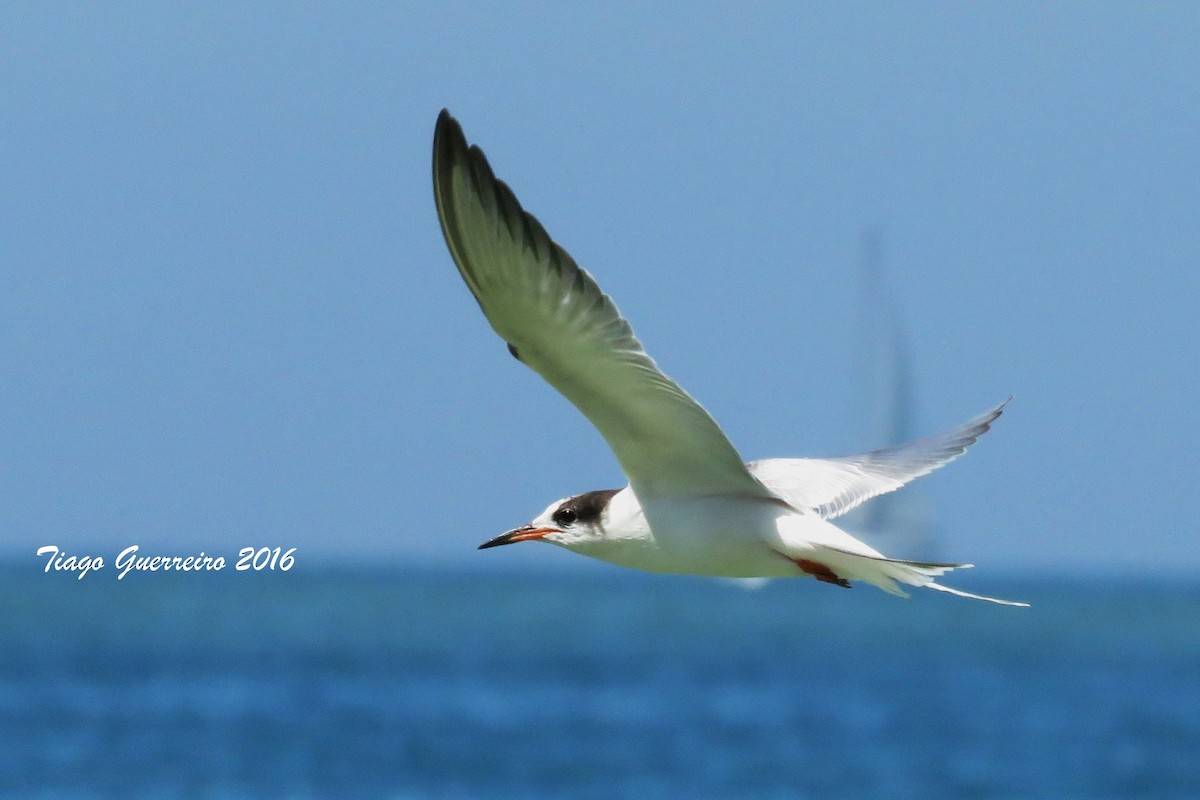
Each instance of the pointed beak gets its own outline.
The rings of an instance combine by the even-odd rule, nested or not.
[[[536,527],[528,524],[502,534],[479,545],[478,550],[530,540],[540,539],[548,534],[561,532],[557,528],[549,527]]]

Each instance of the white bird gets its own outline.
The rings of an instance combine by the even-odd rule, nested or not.
[[[625,489],[593,491],[556,501],[530,522],[484,543],[479,549],[536,540],[619,565],[657,572],[742,578],[808,575],[847,588],[854,579],[905,597],[900,583],[1007,605],[1026,605],[968,593],[942,585],[934,580],[950,570],[972,566],[890,559],[828,521],[873,497],[894,490],[960,456],[1001,413],[1006,403],[952,431],[901,446],[838,459],[769,459],[746,464],[707,411],[655,365],[609,297],[521,205],[507,185],[496,179],[481,149],[468,145],[459,123],[444,109],[437,120],[433,146],[433,182],[437,211],[448,248],[462,276],[492,327],[507,342],[510,353],[545,379],[579,409],[604,436],[630,483]]]

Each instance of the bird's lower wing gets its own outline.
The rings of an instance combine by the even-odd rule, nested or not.
[[[481,149],[468,145],[459,124],[444,110],[438,118],[434,141],[433,172],[435,201],[444,236],[457,267],[494,330],[508,343],[510,352],[562,393],[595,425],[612,449],[639,497],[651,494],[696,495],[733,493],[766,496],[770,494],[751,474],[709,413],[655,366],[612,301],[562,247],[552,241],[535,217],[524,211],[508,186],[495,178]]]
[[[823,517],[831,519],[846,513],[868,499],[894,490],[954,460],[977,440],[1001,414],[1009,401],[1007,400],[990,411],[950,431],[903,445],[876,450],[862,455],[824,459],[767,459],[749,463],[748,468],[759,481],[796,508],[815,511]]]

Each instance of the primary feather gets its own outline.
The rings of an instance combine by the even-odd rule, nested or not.
[[[810,458],[768,459],[752,462],[747,466],[756,478],[795,508],[814,511],[826,519],[832,519],[846,513],[870,498],[893,491],[957,458],[981,436],[1002,413],[1009,400],[1005,401],[990,411],[950,431],[901,445],[872,451],[861,455],[821,459]]]
[[[612,301],[595,282],[519,203],[507,185],[495,178],[480,148],[468,145],[458,123],[444,110],[435,129],[433,164],[435,202],[445,239],[460,273],[495,331],[508,343],[511,351],[573,403],[600,431],[640,496],[663,494],[686,496],[721,494],[771,495],[749,472],[738,453],[709,414],[679,386],[658,369]]]

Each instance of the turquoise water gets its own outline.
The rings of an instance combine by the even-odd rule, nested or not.
[[[963,588],[1034,602],[1026,611],[926,593],[906,602],[864,587],[848,591],[807,581],[777,581],[755,592],[708,580],[607,572],[504,575],[365,571],[130,575],[94,574],[83,580],[15,565],[0,573],[0,798],[658,798],[1200,798],[1200,585],[960,580]]]

